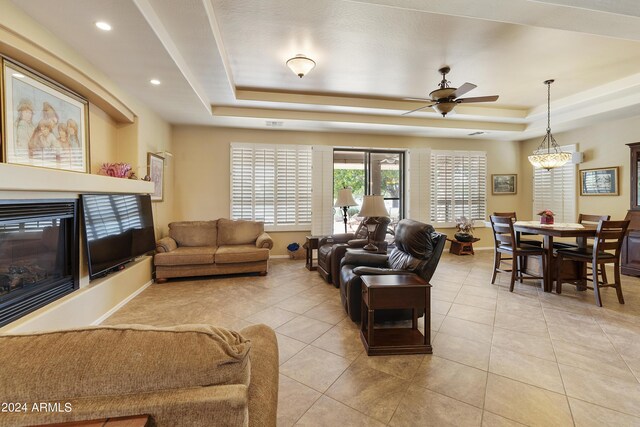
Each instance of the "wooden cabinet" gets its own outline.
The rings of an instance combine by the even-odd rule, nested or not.
[[[640,142],[631,144],[627,144],[630,149],[630,174],[631,186],[630,209],[627,214],[625,219],[630,220],[629,230],[622,247],[621,262],[621,273],[627,275],[640,276]]]

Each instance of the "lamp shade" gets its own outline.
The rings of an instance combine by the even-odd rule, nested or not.
[[[301,54],[299,54],[294,57],[289,59],[286,64],[293,72],[301,78],[308,73],[315,67],[316,63],[311,59]]]
[[[389,214],[386,209],[383,196],[377,195],[365,195],[364,198],[361,210],[359,215],[363,217],[389,217]]]
[[[338,191],[338,195],[334,205],[334,207],[356,206],[358,204],[353,200],[352,192],[350,188],[343,188]]]

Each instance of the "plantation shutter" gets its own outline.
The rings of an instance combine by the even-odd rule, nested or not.
[[[573,223],[577,220],[576,205],[576,181],[577,177],[576,166],[573,162],[569,162],[561,167],[555,168],[548,171],[544,169],[534,169],[533,202],[533,217],[536,218],[538,212],[548,209],[555,213],[555,222],[560,223]],[[573,153],[577,150],[575,145],[559,147],[562,151]]]
[[[486,181],[487,161],[485,152],[457,151],[439,151],[433,150],[431,154],[430,189],[430,221],[441,226],[451,226],[457,218],[464,216],[472,220],[484,220],[486,216]]]
[[[407,152],[407,163],[408,167],[407,176],[407,218],[429,223],[429,206],[428,202],[429,188],[429,169],[430,171],[429,162],[430,149],[412,149]]]
[[[254,183],[254,169],[253,146],[244,144],[231,144],[231,218],[236,219],[253,220],[254,216],[253,203]]]
[[[311,223],[311,150],[310,146],[250,144],[235,144],[231,144],[231,218],[236,219],[263,221],[269,230],[309,230]]]
[[[333,217],[334,213],[333,200],[333,147],[327,146],[313,146],[312,151],[312,222],[311,233],[314,235],[327,235],[332,234],[333,228]]]

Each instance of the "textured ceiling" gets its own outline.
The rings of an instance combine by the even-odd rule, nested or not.
[[[464,136],[479,130],[500,139],[521,139],[541,133],[544,128],[546,91],[542,80],[556,78],[552,90],[555,124],[562,129],[600,118],[633,114],[640,99],[640,35],[637,31],[640,13],[637,1],[612,2],[565,0],[545,1],[501,0],[429,2],[418,0],[260,0],[12,0],[15,4],[85,57],[112,80],[170,122],[265,128],[270,120],[283,121],[282,129],[332,130],[438,136]],[[456,113],[443,119],[430,109],[406,117],[400,114],[421,104],[405,98],[425,98],[440,80],[437,69],[449,64],[452,87],[469,81],[479,86],[466,96],[501,95],[497,103],[456,106]],[[284,65],[286,60],[300,52],[316,60],[318,66],[301,80]],[[110,33],[99,32],[93,25],[96,20],[107,20],[114,27]],[[153,76],[164,82],[157,88],[147,84]]]

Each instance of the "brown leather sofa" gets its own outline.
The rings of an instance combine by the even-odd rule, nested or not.
[[[368,218],[364,218],[358,227],[355,233],[348,233],[336,234],[324,237],[319,240],[318,247],[318,271],[323,278],[329,283],[333,283],[337,289],[340,285],[340,263],[348,248],[363,248],[368,242],[368,232],[365,224]],[[385,238],[390,219],[386,217],[376,218],[379,224],[372,238],[372,243],[378,247],[381,252],[386,251],[387,245]]]
[[[446,235],[436,232],[431,225],[408,219],[402,219],[397,225],[395,231],[395,247],[389,255],[381,254],[359,254],[347,253],[341,262],[340,285],[341,301],[351,320],[359,322],[361,314],[362,294],[362,275],[416,274],[428,282],[433,275],[441,257],[446,241]],[[399,320],[411,319],[411,310],[380,310],[375,313],[376,321]]]
[[[161,239],[156,243],[156,253],[154,260],[157,282],[163,282],[169,278],[255,272],[265,275],[268,270],[269,251],[274,246],[270,236],[264,232],[264,225],[260,222],[240,220],[231,220],[222,218],[214,221],[192,221],[174,222],[169,224],[169,236]]]
[[[0,394],[5,402],[25,402],[29,410],[3,413],[0,417],[0,426],[35,425],[119,417],[146,414],[154,418],[150,425],[161,427],[186,426],[276,426],[279,359],[275,332],[265,325],[252,325],[236,332],[207,325],[186,325],[171,327],[159,327],[136,325],[119,325],[14,335],[0,335]],[[32,410],[34,404],[48,404],[49,410]]]

